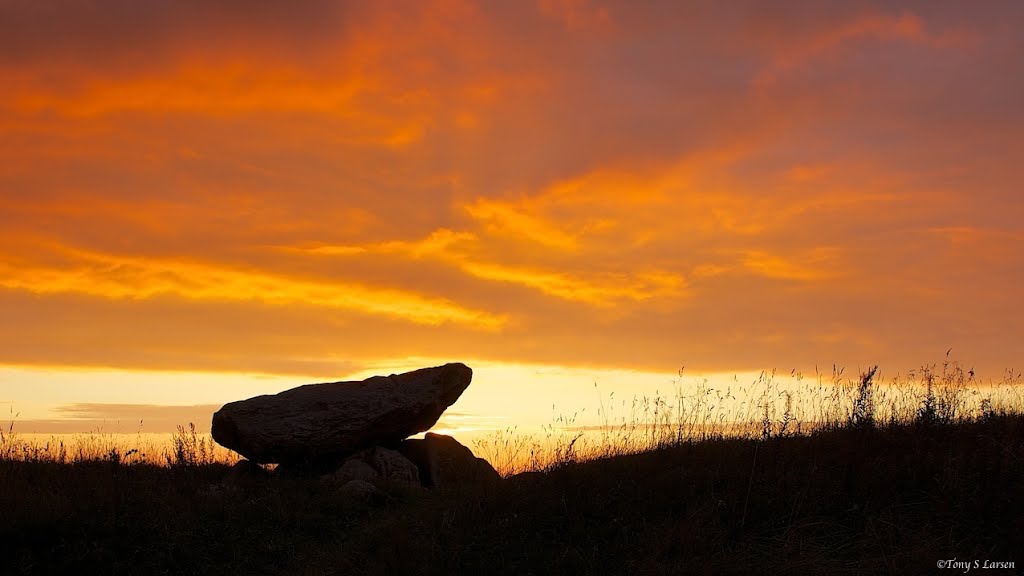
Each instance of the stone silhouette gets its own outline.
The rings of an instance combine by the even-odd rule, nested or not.
[[[226,404],[212,416],[212,436],[217,442],[258,463],[277,463],[293,468],[303,468],[325,472],[336,469],[346,457],[360,450],[381,445],[395,445],[412,435],[430,429],[449,406],[455,402],[472,381],[472,369],[460,363],[451,363],[441,366],[421,369],[397,375],[372,377],[361,381],[312,384],[298,387],[273,395],[265,395]]]
[[[399,452],[378,446],[373,448],[362,450],[347,458],[337,470],[322,477],[326,481],[341,485],[352,480],[363,480],[373,483],[385,482],[418,487],[422,486],[418,467]]]
[[[449,488],[470,485],[478,485],[500,480],[500,476],[487,461],[474,455],[470,449],[451,437],[428,432],[423,439],[406,439],[396,449],[419,468],[419,479],[425,487]]]

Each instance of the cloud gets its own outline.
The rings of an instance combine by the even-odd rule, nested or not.
[[[453,231],[441,228],[419,241],[394,241],[365,245],[354,245],[299,247],[280,247],[285,251],[319,256],[336,257],[393,256],[408,258],[433,260],[453,267],[470,276],[486,280],[521,285],[561,299],[598,306],[611,306],[624,300],[641,301],[658,297],[682,295],[685,284],[684,279],[678,274],[657,270],[575,274],[563,270],[501,264],[496,258],[505,255],[489,246],[474,233]],[[516,234],[519,241],[533,242],[534,238],[527,233],[526,237]],[[487,231],[503,236],[505,231],[486,227]]]
[[[508,234],[525,238],[546,247],[569,251],[575,251],[578,247],[578,241],[575,236],[566,232],[561,228],[544,220],[516,210],[504,203],[491,201],[484,199],[479,199],[474,203],[465,207],[466,212],[473,218],[486,224],[490,231],[500,234]]]
[[[148,299],[163,295],[208,301],[244,301],[273,306],[311,306],[315,308],[349,310],[368,314],[400,318],[415,323],[433,325],[451,322],[489,330],[499,329],[505,320],[499,315],[466,308],[444,299],[423,296],[407,290],[367,286],[354,282],[335,282],[293,278],[250,270],[233,269],[196,262],[108,255],[76,249],[58,248],[60,255],[69,259],[70,265],[55,267],[29,266],[0,262],[0,287],[44,295],[67,293],[82,294],[115,300]]]
[[[754,80],[755,86],[761,87],[775,83],[778,75],[786,73],[816,58],[826,57],[847,43],[868,38],[913,42],[934,48],[961,48],[970,39],[967,33],[955,30],[940,34],[929,33],[922,19],[912,11],[904,10],[898,14],[870,13],[834,25],[776,51],[771,65],[763,70]]]
[[[678,296],[682,293],[685,283],[680,275],[661,272],[643,273],[631,276],[616,275],[598,276],[586,279],[577,278],[565,273],[549,272],[491,264],[466,262],[462,265],[463,269],[475,276],[485,279],[515,283],[538,289],[543,292],[566,300],[577,301],[600,306],[610,306],[622,300],[642,301],[660,297]]]
[[[141,420],[144,427],[147,421],[164,426],[170,425],[172,431],[176,425],[186,425],[191,422],[205,424],[220,407],[219,405],[201,405],[179,406],[133,404],[75,403],[57,406],[54,410],[66,419],[75,420],[124,421],[130,420]]]
[[[446,228],[441,228],[434,231],[424,239],[417,241],[409,241],[397,240],[364,245],[320,245],[305,247],[284,246],[278,248],[283,251],[326,256],[345,256],[387,254],[399,255],[413,258],[442,256],[459,244],[476,242],[476,236],[467,232],[456,232]]]
[[[456,2],[135,2],[116,0],[101,7],[87,3],[5,2],[0,8],[0,131],[0,312],[15,329],[0,334],[0,361],[17,364],[331,373],[373,358],[413,355],[658,368],[679,364],[730,369],[884,356],[905,363],[961,343],[993,363],[1018,353],[995,327],[1024,318],[1013,287],[1021,281],[1021,99],[1019,3],[1003,3],[982,11],[936,2],[794,3],[768,8],[756,2],[710,3],[582,1]]]
[[[186,405],[178,406],[139,404],[73,403],[53,407],[54,418],[17,420],[13,426],[14,432],[39,434],[118,433],[130,434],[145,433],[173,433],[181,426],[195,425],[198,433],[208,433],[213,414],[221,405]]]
[[[537,0],[537,5],[541,13],[545,16],[562,22],[567,29],[574,32],[585,31],[592,32],[606,30],[612,26],[612,20],[608,6],[597,6],[590,0]]]
[[[742,265],[752,272],[772,278],[801,281],[814,281],[834,277],[837,273],[834,262],[839,254],[839,249],[835,247],[820,247],[809,251],[799,257],[792,259],[777,255],[755,250],[744,252],[742,259]]]

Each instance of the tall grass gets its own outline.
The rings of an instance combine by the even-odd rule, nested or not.
[[[886,378],[877,365],[850,379],[843,369],[833,366],[830,374],[817,372],[810,378],[795,372],[781,380],[775,372],[762,372],[752,384],[715,388],[704,379],[685,385],[681,371],[671,394],[638,397],[616,403],[614,393],[599,397],[597,423],[579,424],[580,411],[568,417],[558,416],[538,434],[523,434],[511,427],[474,442],[474,449],[504,475],[552,469],[569,463],[648,451],[701,441],[726,438],[769,439],[843,428],[873,428],[881,426],[941,426],[1024,412],[1021,374],[1007,371],[998,382],[980,382],[973,371],[947,357],[942,362],[923,366],[918,370]]]
[[[552,421],[537,433],[525,433],[512,426],[472,442],[473,452],[489,461],[503,475],[548,470],[576,462],[636,453],[708,440],[728,438],[770,439],[840,428],[872,428],[882,426],[940,426],[1023,412],[1022,375],[1008,370],[998,382],[980,382],[973,371],[946,356],[943,361],[903,374],[886,377],[876,365],[852,378],[835,365],[829,374],[816,371],[810,378],[794,371],[782,379],[773,371],[761,373],[751,384],[715,388],[706,379],[686,382],[680,370],[671,393],[617,400],[614,392],[602,396],[595,383],[597,402],[596,421],[582,423],[585,409],[566,416],[552,408]],[[54,436],[42,441],[22,438],[16,431],[14,415],[8,425],[0,430],[0,460],[70,463],[96,461],[167,466],[194,466],[217,463],[234,464],[240,456],[216,444],[210,435],[198,432],[194,424],[179,427],[163,445],[145,441],[141,433],[136,436],[96,432],[65,439]]]
[[[64,437],[55,435],[42,439],[20,435],[16,429],[16,423],[13,418],[0,432],[0,460],[70,464],[102,461],[117,464],[142,464],[164,466],[192,466],[217,463],[232,464],[238,461],[239,457],[236,453],[218,445],[210,435],[198,432],[194,423],[178,427],[168,440],[158,441],[141,434],[115,434],[98,431]]]

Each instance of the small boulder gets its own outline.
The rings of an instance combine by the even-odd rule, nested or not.
[[[340,485],[342,485],[353,480],[360,480],[373,483],[380,480],[380,475],[371,465],[360,459],[356,458],[348,458],[338,470],[326,476],[327,479]]]
[[[418,468],[414,463],[397,451],[381,447],[374,447],[370,456],[370,464],[383,480],[395,483],[412,485],[418,487],[422,486]]]
[[[486,460],[475,456],[472,451],[450,436],[431,433],[427,433],[423,439],[407,439],[399,444],[398,451],[415,464],[419,470],[421,482],[424,486],[442,488],[482,485],[498,481],[502,478]]]

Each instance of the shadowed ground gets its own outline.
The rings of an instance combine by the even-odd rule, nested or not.
[[[19,574],[70,573],[504,574],[765,572],[770,573],[932,573],[938,560],[954,558],[1022,562],[1024,527],[1024,416],[997,415],[971,422],[846,428],[805,436],[696,442],[650,452],[562,466],[509,478],[500,486],[460,492],[412,492],[392,485],[377,499],[350,498],[318,480],[265,477],[223,485],[228,468],[219,464],[162,466],[97,463],[0,462],[0,572]]]

